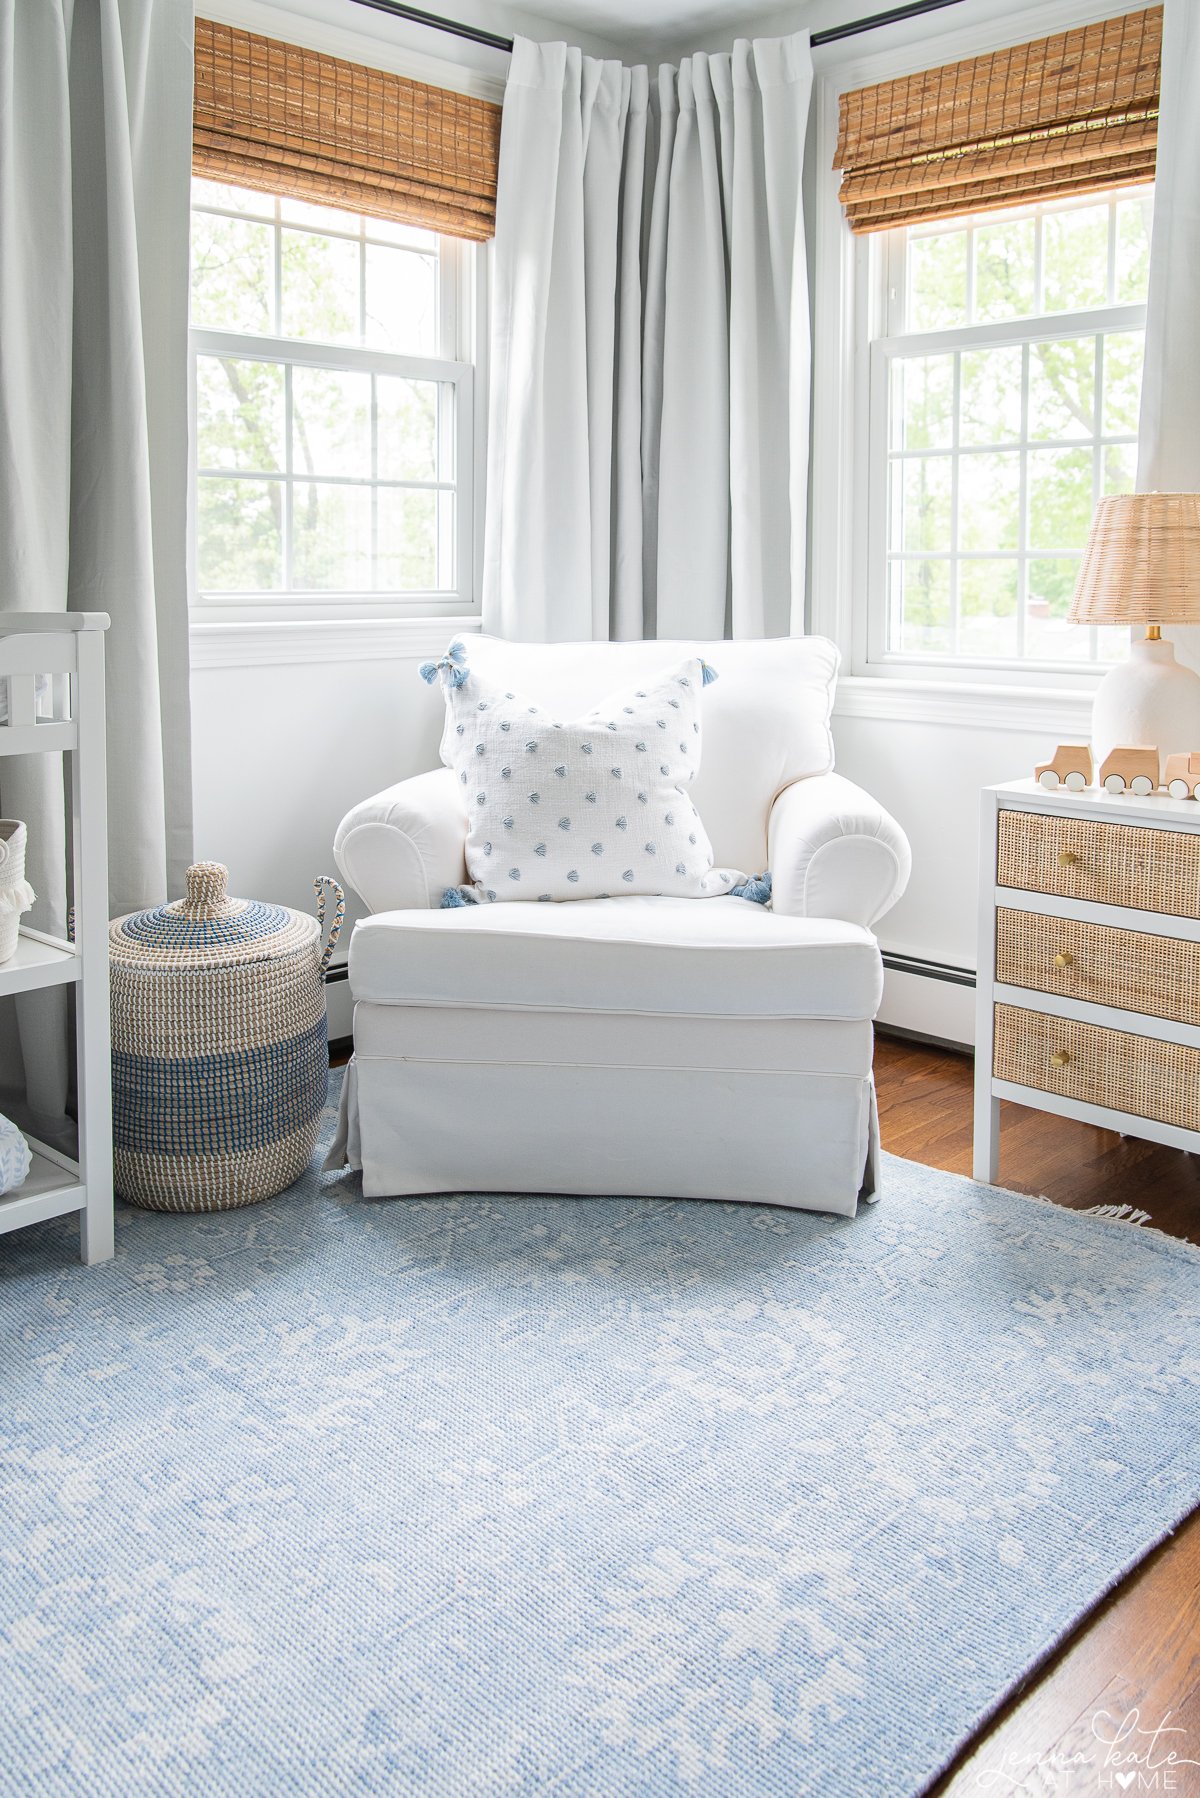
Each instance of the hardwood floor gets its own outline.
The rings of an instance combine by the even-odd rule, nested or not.
[[[1200,1516],[1199,1510],[1086,1618],[1070,1640],[1020,1689],[931,1791],[943,1798],[990,1791],[997,1798],[1051,1798],[1123,1790],[1112,1769],[1098,1775],[1093,1720],[1105,1711],[1117,1724],[1139,1706],[1142,1726],[1156,1727],[1167,1713],[1183,1734],[1160,1740],[1159,1760],[1171,1750],[1200,1762]],[[1200,1158],[1007,1104],[1002,1107],[1000,1184],[1070,1205],[1129,1204],[1149,1212],[1152,1226],[1200,1243]],[[968,1056],[880,1035],[875,1055],[883,1146],[893,1153],[958,1173],[970,1174],[973,1065]],[[1200,1798],[1200,1765],[1161,1765],[1156,1775],[1141,1769],[1125,1789]]]

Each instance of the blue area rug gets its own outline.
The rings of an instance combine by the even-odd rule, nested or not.
[[[78,1267],[73,1227],[51,1224],[0,1240],[0,1777],[4,1792],[252,1798],[378,1793],[747,1798],[900,1798],[921,1789],[1018,1678],[1200,1498],[1200,1252],[1145,1230],[1080,1216],[888,1158],[884,1199],[852,1221],[732,1204],[473,1197],[365,1202],[355,1181],[309,1176],[280,1201],[204,1220],[121,1210],[115,1264]]]

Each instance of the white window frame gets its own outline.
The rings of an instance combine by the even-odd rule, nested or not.
[[[848,231],[838,196],[840,178],[834,168],[840,93],[1083,26],[1125,10],[1098,0],[1048,0],[1017,6],[1006,0],[963,24],[951,13],[917,17],[860,38],[815,49],[812,128],[805,184],[811,193],[813,382],[808,628],[833,640],[843,656],[836,711],[841,716],[1045,732],[1089,730],[1090,699],[1102,674],[1094,667],[1049,672],[1024,664],[1015,672],[974,662],[967,668],[930,662],[898,666],[868,660],[870,532],[864,526],[869,470],[870,342],[883,334],[879,282],[871,282],[871,241]]]
[[[189,510],[189,585],[192,625],[307,621],[344,618],[400,620],[477,617],[480,610],[481,522],[476,502],[481,426],[476,353],[486,306],[486,258],[473,243],[451,237],[438,236],[438,340],[440,355],[412,356],[355,345],[331,344],[268,333],[247,333],[193,326],[189,330],[189,436],[192,491],[198,495],[201,476],[197,464],[197,366],[199,356],[223,356],[270,362],[288,369],[299,366],[401,376],[439,383],[453,392],[453,479],[385,483],[409,489],[454,492],[453,585],[428,591],[347,591],[288,588],[248,592],[201,589],[198,576],[194,498]],[[273,212],[276,234],[275,297],[280,298],[279,252],[281,223],[278,203],[264,194],[263,219]],[[364,258],[371,225],[364,236],[337,227],[295,226],[340,240],[361,243]],[[287,405],[284,436],[285,466],[278,478],[283,483],[291,477],[291,416]],[[249,215],[205,203],[194,210],[237,218]],[[364,485],[354,479],[321,476],[322,484]],[[204,470],[236,479],[244,470]]]
[[[1029,348],[1032,344],[1145,330],[1146,306],[1114,304],[1070,312],[1047,313],[923,332],[905,331],[908,232],[903,228],[868,238],[869,278],[880,287],[873,310],[885,325],[869,346],[866,644],[863,673],[952,669],[983,676],[1102,674],[1109,665],[1098,658],[1052,661],[1017,655],[985,657],[950,654],[927,655],[888,647],[891,555],[889,551],[890,469],[895,458],[917,457],[921,452],[890,449],[891,367],[897,359],[978,349],[1012,347],[1022,349],[1022,390],[1027,393]],[[1029,438],[1027,408],[1023,403],[1020,438],[994,447],[1026,451],[1091,449],[1093,464],[1092,508],[1102,493],[1103,448],[1116,444],[1136,444],[1136,435],[1103,432],[1101,416],[1091,438],[1054,440]],[[1028,502],[1025,459],[1022,455],[1017,551],[971,552],[971,560],[1017,559],[1019,575],[1017,617],[1018,645],[1024,642],[1026,623],[1026,573],[1029,560],[1066,552],[1066,545],[1033,552],[1027,544]],[[912,560],[954,560],[957,555],[957,491],[960,449],[957,381],[952,422],[951,548],[948,554],[915,555]],[[1035,220],[1035,289],[1041,291],[1043,218],[1059,210],[1050,202],[1018,210]],[[1110,292],[1115,291],[1115,221],[1110,190],[1102,195],[1110,209],[1106,281]],[[1095,366],[1095,403],[1099,414],[1103,399],[1101,343]],[[973,246],[969,237],[967,260],[968,309],[973,281]],[[1094,206],[1100,195],[1092,194],[1070,201],[1072,207]],[[957,623],[957,585],[951,576],[951,618]],[[985,222],[1002,220],[1006,211],[984,214]],[[972,445],[970,454],[987,451],[988,445]],[[953,229],[956,221],[947,218],[944,228]]]

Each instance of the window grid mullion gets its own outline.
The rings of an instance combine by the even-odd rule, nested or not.
[[[365,220],[360,220],[358,247],[359,281],[358,286],[358,319],[359,341],[365,347],[367,343],[367,276],[366,253]]]
[[[975,323],[975,227],[967,227],[966,260],[966,320],[969,325]]]
[[[276,199],[274,203],[273,246],[273,310],[274,328],[277,335],[282,335],[282,292],[283,288],[282,269],[282,238],[280,201]]]
[[[1102,432],[1104,417],[1104,334],[1097,333],[1095,339],[1094,363],[1093,450],[1093,477],[1092,510],[1094,516],[1096,506],[1103,489],[1103,462],[1104,450]],[[1098,648],[1096,626],[1088,626],[1089,651],[1092,660],[1096,660]]]
[[[950,587],[950,612],[952,653],[959,653],[960,627],[959,561],[959,518],[960,466],[961,351],[954,354],[952,384],[951,494],[950,513],[951,532]]]
[[[378,473],[378,377],[372,373],[370,380],[370,464],[371,476],[370,499],[370,566],[372,591],[380,590],[379,564],[379,528],[378,505],[379,500]]]
[[[1029,576],[1028,533],[1029,483],[1029,388],[1032,345],[1026,344],[1022,346],[1021,369],[1021,397],[1020,424],[1017,565],[1018,583],[1016,629],[1017,640],[1016,653],[1019,658],[1025,658]]]
[[[285,410],[283,505],[283,560],[284,592],[293,592],[293,575],[294,493],[293,482],[294,468],[293,445],[293,390],[291,365],[284,365],[284,388]]]

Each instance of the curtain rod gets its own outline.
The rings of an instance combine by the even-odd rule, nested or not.
[[[438,31],[505,52],[513,51],[513,39],[406,4],[401,0],[354,0],[359,4]],[[811,45],[815,47],[853,37],[889,24],[906,20],[956,4],[960,0],[908,0],[908,2],[870,16],[811,34]]]

